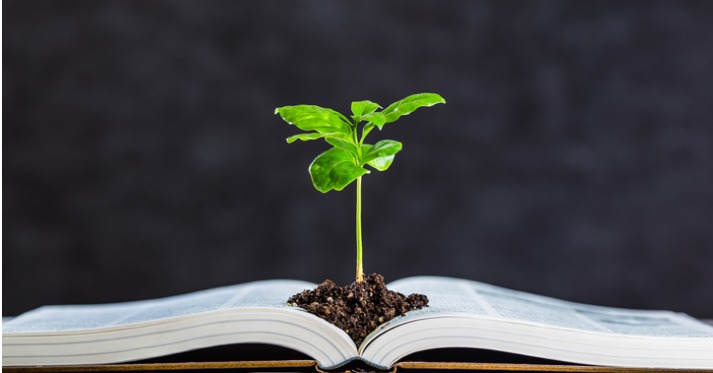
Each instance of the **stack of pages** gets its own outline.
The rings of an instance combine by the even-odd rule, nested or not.
[[[375,368],[388,370],[406,356],[421,351],[443,348],[468,348],[492,350],[579,364],[620,367],[713,369],[713,328],[687,315],[666,311],[639,311],[579,304],[507,289],[468,280],[439,277],[413,277],[392,282],[388,288],[405,294],[422,293],[430,298],[430,306],[385,323],[367,337],[361,346],[356,346],[345,332],[317,317],[285,303],[290,295],[317,286],[307,282],[287,280],[271,280],[218,288],[168,298],[102,305],[45,306],[22,315],[3,324],[3,366],[49,366],[130,362],[214,346],[247,343],[271,344],[299,351],[313,358],[322,370],[334,369],[358,359]]]

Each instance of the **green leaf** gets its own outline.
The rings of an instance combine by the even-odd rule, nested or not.
[[[381,112],[375,112],[363,116],[362,115],[361,120],[366,121],[371,124],[377,127],[381,130],[383,126],[386,122],[386,116]]]
[[[402,143],[394,140],[381,140],[372,146],[365,144],[362,149],[366,149],[362,161],[379,171],[384,171],[389,168],[393,161],[396,154],[402,150]]]
[[[313,105],[298,105],[294,106],[286,106],[275,109],[275,113],[278,114],[288,123],[295,126],[304,131],[315,131],[321,134],[325,137],[338,137],[347,138],[351,137],[351,126],[348,120],[341,114],[331,109],[321,107]]]
[[[346,140],[335,138],[325,138],[326,142],[335,147],[343,149],[347,151],[352,155],[355,160],[357,156],[357,149],[352,139]]]
[[[324,135],[317,132],[308,132],[310,133],[306,133],[294,135],[287,138],[287,143],[292,143],[298,140],[305,141],[313,140],[318,139],[324,136]]]
[[[309,170],[314,187],[322,193],[326,193],[333,189],[339,191],[355,180],[370,171],[356,165],[350,153],[343,149],[335,147],[317,156],[311,164]]]
[[[409,96],[390,105],[381,112],[386,116],[386,123],[390,123],[395,121],[400,117],[411,113],[421,107],[428,107],[440,103],[445,103],[445,100],[440,95],[433,93],[420,93]]]
[[[352,112],[354,117],[360,117],[372,113],[377,109],[382,107],[378,104],[368,100],[364,100],[362,101],[358,101],[352,102],[351,107]]]

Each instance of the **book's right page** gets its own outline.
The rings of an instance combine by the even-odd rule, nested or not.
[[[442,277],[425,276],[402,279],[389,284],[389,288],[406,294],[415,292],[425,294],[429,297],[429,308],[409,313],[398,322],[407,322],[413,319],[455,313],[481,315],[488,318],[541,324],[547,326],[608,333],[657,337],[713,337],[713,328],[685,314],[668,311],[634,310],[582,304],[504,288],[470,280]]]
[[[390,289],[403,293],[421,293],[429,296],[429,307],[415,311],[384,324],[366,339],[360,350],[364,359],[378,366],[389,366],[405,355],[423,350],[446,347],[483,348],[564,361],[588,364],[606,364],[628,366],[684,366],[713,368],[713,328],[687,315],[668,311],[631,310],[581,304],[508,289],[468,280],[440,277],[412,277],[389,284]]]

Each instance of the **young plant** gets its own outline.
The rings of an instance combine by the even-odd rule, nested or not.
[[[288,144],[298,140],[305,141],[323,138],[332,148],[318,155],[308,167],[314,187],[323,194],[333,190],[340,191],[356,180],[356,244],[357,248],[356,267],[356,282],[363,282],[361,209],[362,176],[371,172],[364,167],[368,165],[375,170],[384,171],[390,167],[396,154],[403,148],[399,141],[385,139],[372,144],[364,143],[366,136],[375,128],[381,130],[385,124],[394,122],[402,116],[407,115],[421,107],[428,107],[445,101],[440,95],[433,93],[422,93],[409,96],[390,105],[384,109],[378,104],[368,100],[352,102],[351,107],[352,116],[348,117],[334,110],[313,105],[284,106],[276,109],[274,114],[279,114],[283,120],[305,132],[287,138]]]

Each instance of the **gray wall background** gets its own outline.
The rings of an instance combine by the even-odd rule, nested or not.
[[[306,167],[327,145],[322,142],[286,144],[284,139],[296,131],[273,114],[274,107],[308,102],[348,112],[351,100],[371,99],[385,106],[409,93],[440,92],[449,102],[405,117],[373,138],[399,139],[405,145],[389,172],[369,174],[364,181],[365,267],[390,279],[426,274],[462,277],[582,302],[625,307],[672,309],[713,318],[713,21],[713,3],[685,1],[611,2],[393,1],[9,1],[3,2],[3,315],[13,315],[44,304],[110,302],[158,297],[228,284],[271,278],[295,278],[319,282],[328,277],[344,285],[354,278],[354,188],[322,195],[312,188]]]

